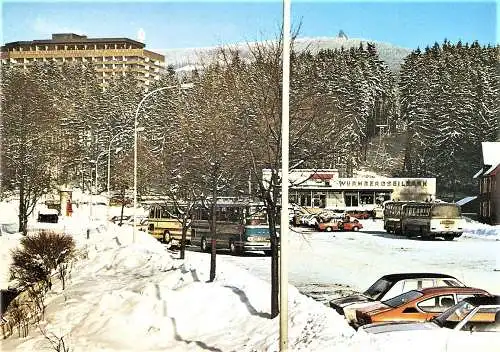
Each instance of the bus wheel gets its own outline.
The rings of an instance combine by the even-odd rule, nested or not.
[[[163,243],[167,243],[166,244],[170,243],[171,239],[170,234],[168,231],[165,231],[163,234]]]
[[[205,237],[204,236],[201,240],[201,251],[206,252],[208,251],[208,246],[207,241]]]

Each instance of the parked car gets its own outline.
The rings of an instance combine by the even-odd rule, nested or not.
[[[431,344],[433,351],[479,351],[483,352],[490,351],[498,351],[500,344],[500,296],[484,297],[468,297],[429,321],[423,322],[392,322],[368,324],[359,328],[360,333],[380,334],[394,342],[399,337],[407,340],[415,334],[415,340],[420,341],[419,350],[425,350],[425,343]]]
[[[148,223],[148,218],[143,216],[136,216],[136,221],[137,229],[141,231],[147,231]],[[132,216],[126,221],[123,222],[127,224],[128,225],[133,226],[134,222],[134,217]]]
[[[341,220],[333,219],[327,222],[319,222],[316,228],[320,231],[325,231],[330,232],[335,230],[344,231],[358,231],[364,227],[357,219],[353,219],[347,216]]]
[[[304,226],[311,226],[310,224],[313,224],[312,226],[316,226],[314,225],[316,222],[317,224],[316,214],[306,214],[301,217],[301,225]]]
[[[56,223],[58,222],[59,214],[57,210],[49,208],[39,210],[37,220],[39,222],[52,223]]]
[[[488,292],[479,288],[463,287],[433,287],[417,290],[411,290],[400,295],[364,308],[356,309],[356,320],[351,324],[354,328],[364,325],[377,322],[396,321],[419,321],[423,322],[433,318],[464,299],[473,296],[491,296]]]
[[[356,315],[356,309],[362,308],[370,305],[377,301],[387,300],[408,291],[415,289],[430,287],[450,286],[455,287],[464,287],[465,285],[453,276],[439,273],[399,273],[395,274],[384,275],[372,284],[366,291],[361,294],[357,294],[335,299],[330,301],[330,307],[334,308],[339,314],[344,315],[349,323],[354,322]]]
[[[131,217],[132,216],[125,215],[122,217],[119,215],[118,215],[110,218],[110,221],[113,222],[113,223],[121,226],[123,224],[127,223]],[[120,220],[121,218],[121,222],[120,224]]]
[[[368,324],[360,328],[363,332],[378,334],[399,331],[438,329],[444,328],[449,329],[465,331],[500,332],[500,296],[475,296],[466,298],[429,321],[421,322],[411,322],[413,321],[376,323]]]

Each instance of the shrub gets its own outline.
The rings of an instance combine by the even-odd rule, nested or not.
[[[51,279],[52,272],[58,269],[61,274],[60,265],[67,263],[73,255],[75,248],[75,243],[71,236],[50,231],[42,231],[35,234],[24,237],[21,241],[21,247],[12,251],[12,263],[10,267],[11,277],[19,282],[22,287],[29,287],[35,284],[42,284],[46,290],[50,289],[52,284]]]

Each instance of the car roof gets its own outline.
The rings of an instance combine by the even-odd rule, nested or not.
[[[436,273],[398,273],[396,274],[390,274],[382,276],[381,278],[391,281],[396,281],[404,279],[426,278],[450,278],[457,279],[454,277],[446,274]]]
[[[488,305],[500,305],[500,296],[478,296],[476,297],[468,297],[463,300],[475,306]]]

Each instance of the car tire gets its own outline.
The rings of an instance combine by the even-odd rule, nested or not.
[[[163,243],[167,244],[171,242],[171,237],[169,231],[164,231],[162,239],[163,241]]]
[[[207,241],[205,237],[202,237],[200,247],[202,252],[208,252],[208,250],[209,250]]]
[[[352,228],[352,231],[357,232],[359,231],[359,227],[355,226]]]
[[[325,231],[328,232],[332,232],[332,228],[333,227],[329,226],[325,228]]]

